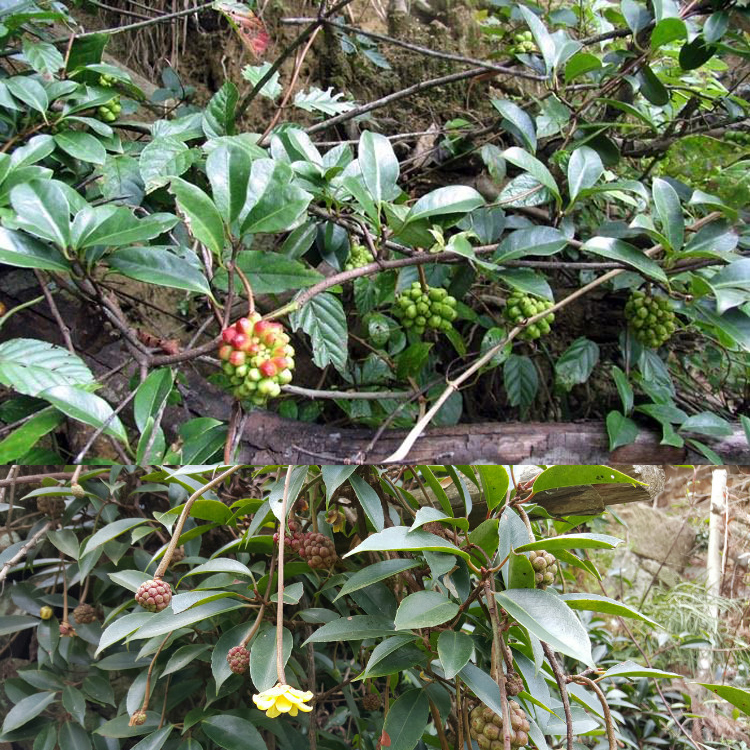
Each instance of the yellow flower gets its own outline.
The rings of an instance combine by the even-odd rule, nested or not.
[[[259,709],[265,711],[268,718],[274,718],[283,713],[288,713],[292,716],[296,716],[299,710],[306,712],[312,711],[312,707],[305,704],[313,698],[313,693],[308,691],[302,691],[285,684],[278,684],[272,688],[252,697],[253,701]]]

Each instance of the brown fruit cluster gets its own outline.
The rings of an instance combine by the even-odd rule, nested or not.
[[[250,652],[241,644],[230,649],[227,655],[227,661],[232,672],[236,674],[242,674],[246,673],[249,667]]]
[[[172,558],[169,564],[173,566],[181,563],[185,559],[186,555],[184,547],[180,546],[175,548]]]
[[[507,675],[506,682],[506,690],[508,695],[515,696],[521,693],[524,689],[524,684],[520,675],[516,672],[512,672]]]
[[[433,521],[423,525],[422,529],[427,532],[441,537],[450,540],[450,530],[441,523],[437,521]]]
[[[362,703],[364,709],[370,711],[374,711],[380,709],[381,705],[381,698],[376,693],[370,692],[365,694],[363,698]]]
[[[481,703],[470,712],[470,731],[472,738],[476,740],[480,750],[503,750],[503,718]],[[517,703],[510,701],[509,706],[511,726],[510,735],[511,747],[520,748],[527,744],[530,725],[523,709]]]
[[[550,584],[553,583],[558,571],[557,560],[551,553],[541,550],[534,550],[529,553],[529,558],[535,571],[535,580],[537,587],[544,589]]]
[[[73,616],[78,624],[89,624],[98,620],[95,608],[89,604],[84,603],[77,606],[73,611]]]
[[[66,507],[64,499],[53,497],[39,497],[37,500],[37,509],[54,520],[61,518],[64,512]]]
[[[135,595],[135,599],[138,604],[149,612],[160,612],[170,605],[172,594],[169,584],[160,579],[153,579],[142,584],[137,591]]]
[[[289,521],[289,528],[291,535],[285,535],[285,543],[304,560],[308,563],[311,568],[332,568],[338,559],[334,544],[329,538],[319,532],[301,532],[299,525],[296,521]],[[278,531],[274,536],[274,542],[278,544]]]

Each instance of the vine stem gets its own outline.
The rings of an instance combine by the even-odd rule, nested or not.
[[[277,670],[277,676],[279,684],[286,684],[283,656],[283,604],[284,582],[284,556],[287,509],[291,475],[295,465],[288,465],[285,479],[281,511],[281,517],[279,529],[278,577],[277,600],[276,642]]]
[[[154,579],[161,579],[166,572],[176,549],[185,523],[194,502],[206,492],[221,483],[226,478],[234,473],[243,466],[239,464],[231,467],[198,489],[186,502],[176,526],[171,540],[162,560],[154,575]]]
[[[567,750],[573,750],[574,739],[573,734],[573,723],[569,697],[566,686],[566,678],[562,671],[552,648],[544,642],[541,642],[543,650],[549,662],[555,677],[559,689],[561,694],[566,723],[566,732]]]
[[[505,678],[503,671],[498,662],[503,650],[500,641],[500,623],[497,608],[497,602],[495,598],[491,581],[485,580],[483,584],[484,592],[490,616],[493,636],[492,661],[491,673],[500,688],[503,725],[503,736],[504,750],[511,750],[511,742],[510,733],[511,725]]]

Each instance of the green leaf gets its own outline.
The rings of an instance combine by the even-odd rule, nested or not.
[[[149,417],[155,417],[171,391],[173,386],[174,379],[172,370],[168,368],[159,368],[151,372],[143,382],[139,385],[134,398],[134,410],[133,414],[136,425],[142,433]]]
[[[123,155],[107,155],[105,162],[96,172],[98,177],[97,184],[104,198],[111,201],[122,202],[134,205],[140,205],[144,196],[144,185],[140,170],[138,161],[131,156]]]
[[[655,26],[651,34],[650,45],[653,50],[657,49],[678,40],[682,40],[687,39],[687,30],[685,22],[681,19],[672,17],[668,17],[660,20]]]
[[[424,652],[412,644],[418,637],[412,634],[398,634],[384,640],[374,648],[364,671],[358,679],[363,679],[367,677],[375,677],[400,672],[416,663],[424,657]]]
[[[182,174],[192,165],[194,158],[193,153],[184,142],[175,137],[166,136],[155,138],[144,147],[139,158],[139,170],[147,193],[165,185],[173,178]]]
[[[351,575],[344,584],[334,600],[335,601],[352,592],[371,585],[385,579],[402,572],[417,567],[421,564],[419,560],[399,559],[392,559],[372,564],[363,569],[356,572]]]
[[[376,531],[382,531],[384,527],[384,513],[382,504],[379,497],[375,491],[363,478],[353,473],[350,478],[350,483],[364,512]]]
[[[266,62],[258,66],[253,66],[247,65],[242,70],[242,75],[244,79],[248,80],[253,88],[261,80],[272,66],[271,62]],[[259,95],[274,100],[281,94],[283,89],[279,83],[280,72],[276,71],[264,85],[259,92]]]
[[[584,337],[580,337],[573,342],[558,359],[555,365],[555,381],[569,392],[574,385],[585,383],[589,378],[599,359],[599,347],[592,341]]]
[[[28,106],[44,115],[49,107],[49,101],[47,93],[44,87],[36,80],[32,78],[24,76],[15,76],[17,77],[7,78],[4,82],[8,89],[15,97]]]
[[[666,282],[667,278],[661,267],[653,260],[647,256],[640,250],[625,241],[608,237],[593,237],[582,246],[584,250],[631,266],[643,274],[656,280]]]
[[[517,134],[531,153],[535,153],[537,148],[537,140],[534,122],[528,114],[516,104],[508,100],[491,99],[491,103],[503,117],[505,122],[503,123],[506,127],[509,123],[512,127],[512,133]]]
[[[70,264],[58,249],[49,246],[32,237],[20,232],[0,227],[0,262],[16,267],[41,269],[66,273],[70,271]]]
[[[680,67],[684,70],[693,70],[701,67],[713,57],[719,49],[716,45],[707,43],[706,34],[704,29],[704,35],[698,35],[691,41],[683,45],[680,50],[679,58]],[[718,12],[711,15],[718,15]]]
[[[506,361],[503,368],[504,378],[504,386],[507,393],[509,404],[514,407],[527,407],[533,402],[538,388],[538,375],[532,360],[528,357],[520,355],[511,354]]]
[[[71,385],[56,385],[37,393],[37,397],[47,401],[68,416],[98,429],[107,424],[103,431],[127,444],[127,434],[124,427],[119,418],[114,413],[112,408],[105,400],[93,393]]]
[[[399,606],[395,620],[395,630],[404,630],[434,627],[454,618],[459,610],[459,606],[445,595],[435,591],[419,591],[404,598]]]
[[[594,54],[582,52],[578,52],[569,59],[565,66],[564,76],[566,83],[570,83],[577,77],[601,68],[602,64],[599,58]]]
[[[161,728],[145,737],[132,748],[132,750],[160,750],[165,744],[174,728],[171,724]]]
[[[63,422],[64,418],[60,413],[50,408],[41,411],[0,441],[0,464],[7,465],[14,463],[18,458],[23,456],[31,450],[43,436],[53,431]]]
[[[77,689],[69,685],[64,686],[62,696],[62,704],[66,711],[82,726],[84,725],[86,712],[86,701],[82,693]]]
[[[487,503],[488,509],[491,510],[505,502],[507,491],[509,487],[509,478],[508,473],[504,466],[494,465],[479,465],[477,470],[479,474],[484,498]]]
[[[743,258],[728,264],[706,281],[714,292],[716,299],[716,312],[721,315],[729,309],[744,304],[750,296],[750,258]]]
[[[570,486],[601,484],[622,483],[645,486],[644,483],[630,477],[612,468],[602,465],[557,465],[545,470],[538,475],[534,483],[534,492],[540,492],[544,490]]]
[[[385,617],[366,615],[354,615],[347,617],[342,617],[325,624],[315,632],[302,644],[341,641],[345,642],[362,640],[372,638],[379,638],[393,635],[395,629],[393,621]]]
[[[35,627],[39,624],[39,620],[34,617],[30,617],[19,615],[12,615],[0,617],[0,636],[11,634],[31,627]]]
[[[347,343],[348,337],[346,313],[339,298],[330,293],[323,293],[314,297],[303,305],[303,307],[292,316],[292,326],[295,331],[301,329],[310,337],[314,364],[323,370],[330,363],[340,372],[344,372],[347,364],[348,350]]]
[[[232,135],[235,131],[235,119],[236,107],[239,97],[238,88],[230,81],[225,81],[221,88],[215,93],[205,108],[203,114],[203,129],[208,139],[226,135]]]
[[[198,187],[180,178],[175,177],[171,181],[171,191],[175,196],[179,208],[185,216],[186,223],[191,234],[217,256],[221,256],[225,244],[224,229],[222,219],[215,205],[207,195]]]
[[[413,205],[406,218],[404,224],[432,217],[457,217],[484,205],[484,200],[480,194],[471,187],[460,185],[441,187],[424,195]]]
[[[609,440],[609,450],[613,451],[619,447],[633,443],[637,438],[639,431],[637,424],[631,419],[615,409],[607,413],[606,424]]]
[[[156,285],[204,294],[209,297],[213,296],[207,279],[195,266],[174,254],[169,247],[152,245],[145,247],[130,247],[114,251],[108,258],[110,268],[126,277]]]
[[[551,173],[543,163],[531,154],[518,147],[511,147],[502,152],[502,157],[511,163],[527,172],[540,183],[550,190],[559,203],[561,198],[558,186]]]
[[[344,95],[341,91],[333,94],[333,87],[330,87],[325,91],[313,85],[308,91],[300,91],[295,94],[294,103],[295,106],[308,112],[319,112],[329,115],[334,115],[349,111],[355,107],[354,103],[342,99]]]
[[[623,410],[626,414],[632,412],[634,401],[634,396],[632,388],[625,373],[618,367],[614,365],[612,372],[618,392],[620,396],[623,406]]]
[[[359,165],[365,185],[374,200],[378,202],[386,200],[392,200],[398,193],[397,181],[399,176],[399,164],[392,147],[389,139],[382,135],[366,131],[360,137],[358,152]]]
[[[0,383],[25,395],[34,396],[51,387],[59,385],[86,386],[95,382],[90,370],[80,358],[62,347],[45,342],[32,339],[12,339],[0,345]]]
[[[545,550],[596,549],[613,549],[624,542],[620,539],[611,535],[592,533],[577,533],[542,539],[514,547],[518,551]],[[578,467],[565,467],[569,469]],[[534,487],[536,492],[536,481]]]
[[[581,190],[593,187],[602,175],[604,170],[601,158],[595,150],[587,146],[581,146],[573,152],[568,164],[568,184],[571,204],[575,201]]]
[[[314,285],[324,278],[319,272],[310,268],[301,262],[276,253],[256,250],[241,251],[236,258],[237,265],[247,276],[255,294],[276,294],[291,290],[301,289]],[[223,290],[227,289],[227,272],[221,268],[214,277],[213,281],[216,287]],[[235,289],[239,291],[244,289],[239,278],[235,274]]]
[[[321,465],[321,472],[326,490],[326,508],[335,490],[345,482],[356,470],[356,466],[332,465]]]
[[[74,723],[67,721],[60,726],[58,740],[60,750],[92,750],[92,745],[90,736],[84,728]]]
[[[519,5],[518,9],[529,27],[531,31],[537,46],[541,53],[545,63],[546,71],[548,75],[553,71],[554,67],[556,51],[556,45],[554,40],[542,22],[531,9],[523,5]]]
[[[277,645],[276,628],[272,627],[264,630],[254,639],[250,655],[250,676],[259,693],[271,688],[278,682],[277,669]],[[293,639],[290,631],[284,628],[282,639],[282,664],[286,665],[291,653],[293,645]]]
[[[33,180],[16,186],[10,192],[10,202],[17,215],[17,223],[21,228],[38,237],[50,241],[64,249],[70,245],[70,207],[65,194],[59,183],[52,180]]]
[[[54,137],[55,143],[62,150],[74,158],[84,162],[103,165],[106,159],[106,151],[100,140],[88,133],[82,131],[69,130],[58,133]]]
[[[36,717],[40,714],[57,698],[57,692],[40,692],[22,699],[14,706],[10,710],[5,717],[2,728],[3,734],[6,734],[22,726]]]
[[[733,427],[728,422],[712,412],[704,411],[685,420],[680,427],[680,432],[693,432],[717,438],[724,437],[730,437],[733,433]]]
[[[111,522],[91,536],[82,546],[80,556],[82,557],[90,553],[95,549],[109,541],[130,530],[147,522],[146,519],[121,519]]]
[[[679,679],[682,677],[675,673],[665,671],[641,666],[632,661],[628,660],[609,669],[597,679],[599,681],[608,677],[632,677],[667,678]]]
[[[748,690],[728,685],[720,685],[714,684],[698,683],[710,691],[732,704],[745,714],[750,715],[750,690]]]
[[[215,148],[209,155],[206,162],[206,174],[211,184],[213,200],[225,222],[230,225],[238,218],[246,201],[252,165],[252,161],[248,151],[235,144],[225,143]]]
[[[669,242],[669,249],[676,251],[680,250],[684,242],[684,219],[679,197],[672,185],[665,180],[658,178],[654,178],[652,189],[655,208],[662,227],[662,232]]]
[[[200,724],[200,728],[213,743],[226,750],[266,750],[267,746],[256,727],[250,721],[225,713],[204,719]]]
[[[257,159],[252,164],[246,202],[239,217],[241,234],[254,233],[272,233],[290,230],[301,220],[312,198],[310,194],[291,182],[293,173],[289,164],[268,159]]]
[[[343,556],[348,557],[355,554],[367,551],[417,551],[428,550],[438,552],[445,552],[469,559],[468,553],[438,536],[419,529],[411,532],[407,526],[393,526],[385,529],[379,533],[373,534]]]
[[[419,741],[427,726],[430,710],[428,696],[422,688],[409,690],[399,697],[391,707],[386,718],[383,729],[383,737],[388,737],[390,750],[413,750]]]
[[[56,74],[64,65],[65,63],[63,56],[55,46],[46,42],[32,42],[29,38],[24,38],[22,43],[23,53],[29,65],[38,73]]]
[[[531,633],[557,651],[580,661],[589,666],[594,667],[591,651],[591,645],[587,631],[569,607],[553,594],[545,590],[537,589],[510,589],[496,594],[498,602],[509,614]]]
[[[152,214],[140,220],[135,217],[128,208],[122,206],[104,205],[95,207],[88,206],[77,213],[71,228],[71,243],[73,248],[83,248],[100,245],[112,247],[137,243],[153,239],[173,228],[179,220],[172,214],[164,213]]]
[[[463,632],[450,630],[442,630],[438,638],[437,645],[438,654],[445,674],[446,679],[452,680],[467,664],[473,652],[474,644],[471,636]]]
[[[469,662],[459,673],[459,675],[470,689],[480,700],[485,705],[499,715],[502,715],[502,708],[500,691],[497,683],[493,680],[491,676],[473,664]]]
[[[657,622],[639,612],[633,608],[621,602],[602,595],[590,593],[572,593],[570,594],[563,594],[559,596],[570,608],[577,610],[585,610],[625,617],[636,619],[646,622],[654,627],[660,627]]]
[[[659,107],[667,105],[670,99],[668,91],[658,77],[648,65],[644,65],[637,76],[640,83],[640,93],[652,104]]]

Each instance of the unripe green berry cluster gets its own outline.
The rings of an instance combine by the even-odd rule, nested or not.
[[[453,322],[457,316],[456,305],[456,299],[448,294],[447,290],[441,288],[423,287],[419,281],[414,281],[410,288],[397,296],[393,313],[401,322],[405,329],[409,329],[420,335],[428,328],[438,331],[447,332],[451,330]]]
[[[535,572],[535,582],[538,587],[544,589],[550,584],[553,583],[558,571],[557,561],[554,555],[548,552],[541,550],[532,550],[529,554],[529,559]]]
[[[676,328],[676,320],[675,315],[670,308],[670,300],[666,297],[657,297],[651,296],[640,290],[635,290],[625,306],[625,316],[636,339],[646,347],[657,348],[665,343],[670,339]]]
[[[513,292],[509,298],[503,311],[503,316],[508,323],[513,326],[520,324],[525,320],[545,311],[553,306],[553,301],[533,297],[519,292]],[[524,328],[519,335],[520,339],[529,341],[537,339],[549,333],[551,325],[555,318],[554,313],[550,313],[538,321]]]
[[[344,268],[346,271],[362,267],[374,261],[374,255],[365,247],[359,244],[355,244],[351,246],[350,254]]]
[[[256,405],[264,405],[268,399],[280,396],[281,386],[291,382],[294,365],[294,349],[289,343],[289,337],[284,331],[280,323],[261,319],[258,313],[240,319],[222,332],[222,343],[218,353],[223,363],[222,370],[228,376],[236,398],[249,400]]]
[[[534,41],[532,31],[524,31],[514,34],[513,39],[513,44],[509,49],[510,54],[534,53],[538,51],[538,49]]]
[[[497,714],[482,703],[470,712],[470,734],[481,750],[502,750],[504,746],[503,720],[501,715]],[[509,701],[510,724],[510,743],[512,748],[521,748],[527,744],[530,725],[524,710],[515,701]]]
[[[121,112],[122,108],[119,95],[117,95],[108,102],[102,105],[97,108],[97,113],[100,119],[106,122],[114,122]],[[113,76],[106,74],[102,74],[99,78],[99,85],[106,88],[110,88],[114,86],[116,80]]]

